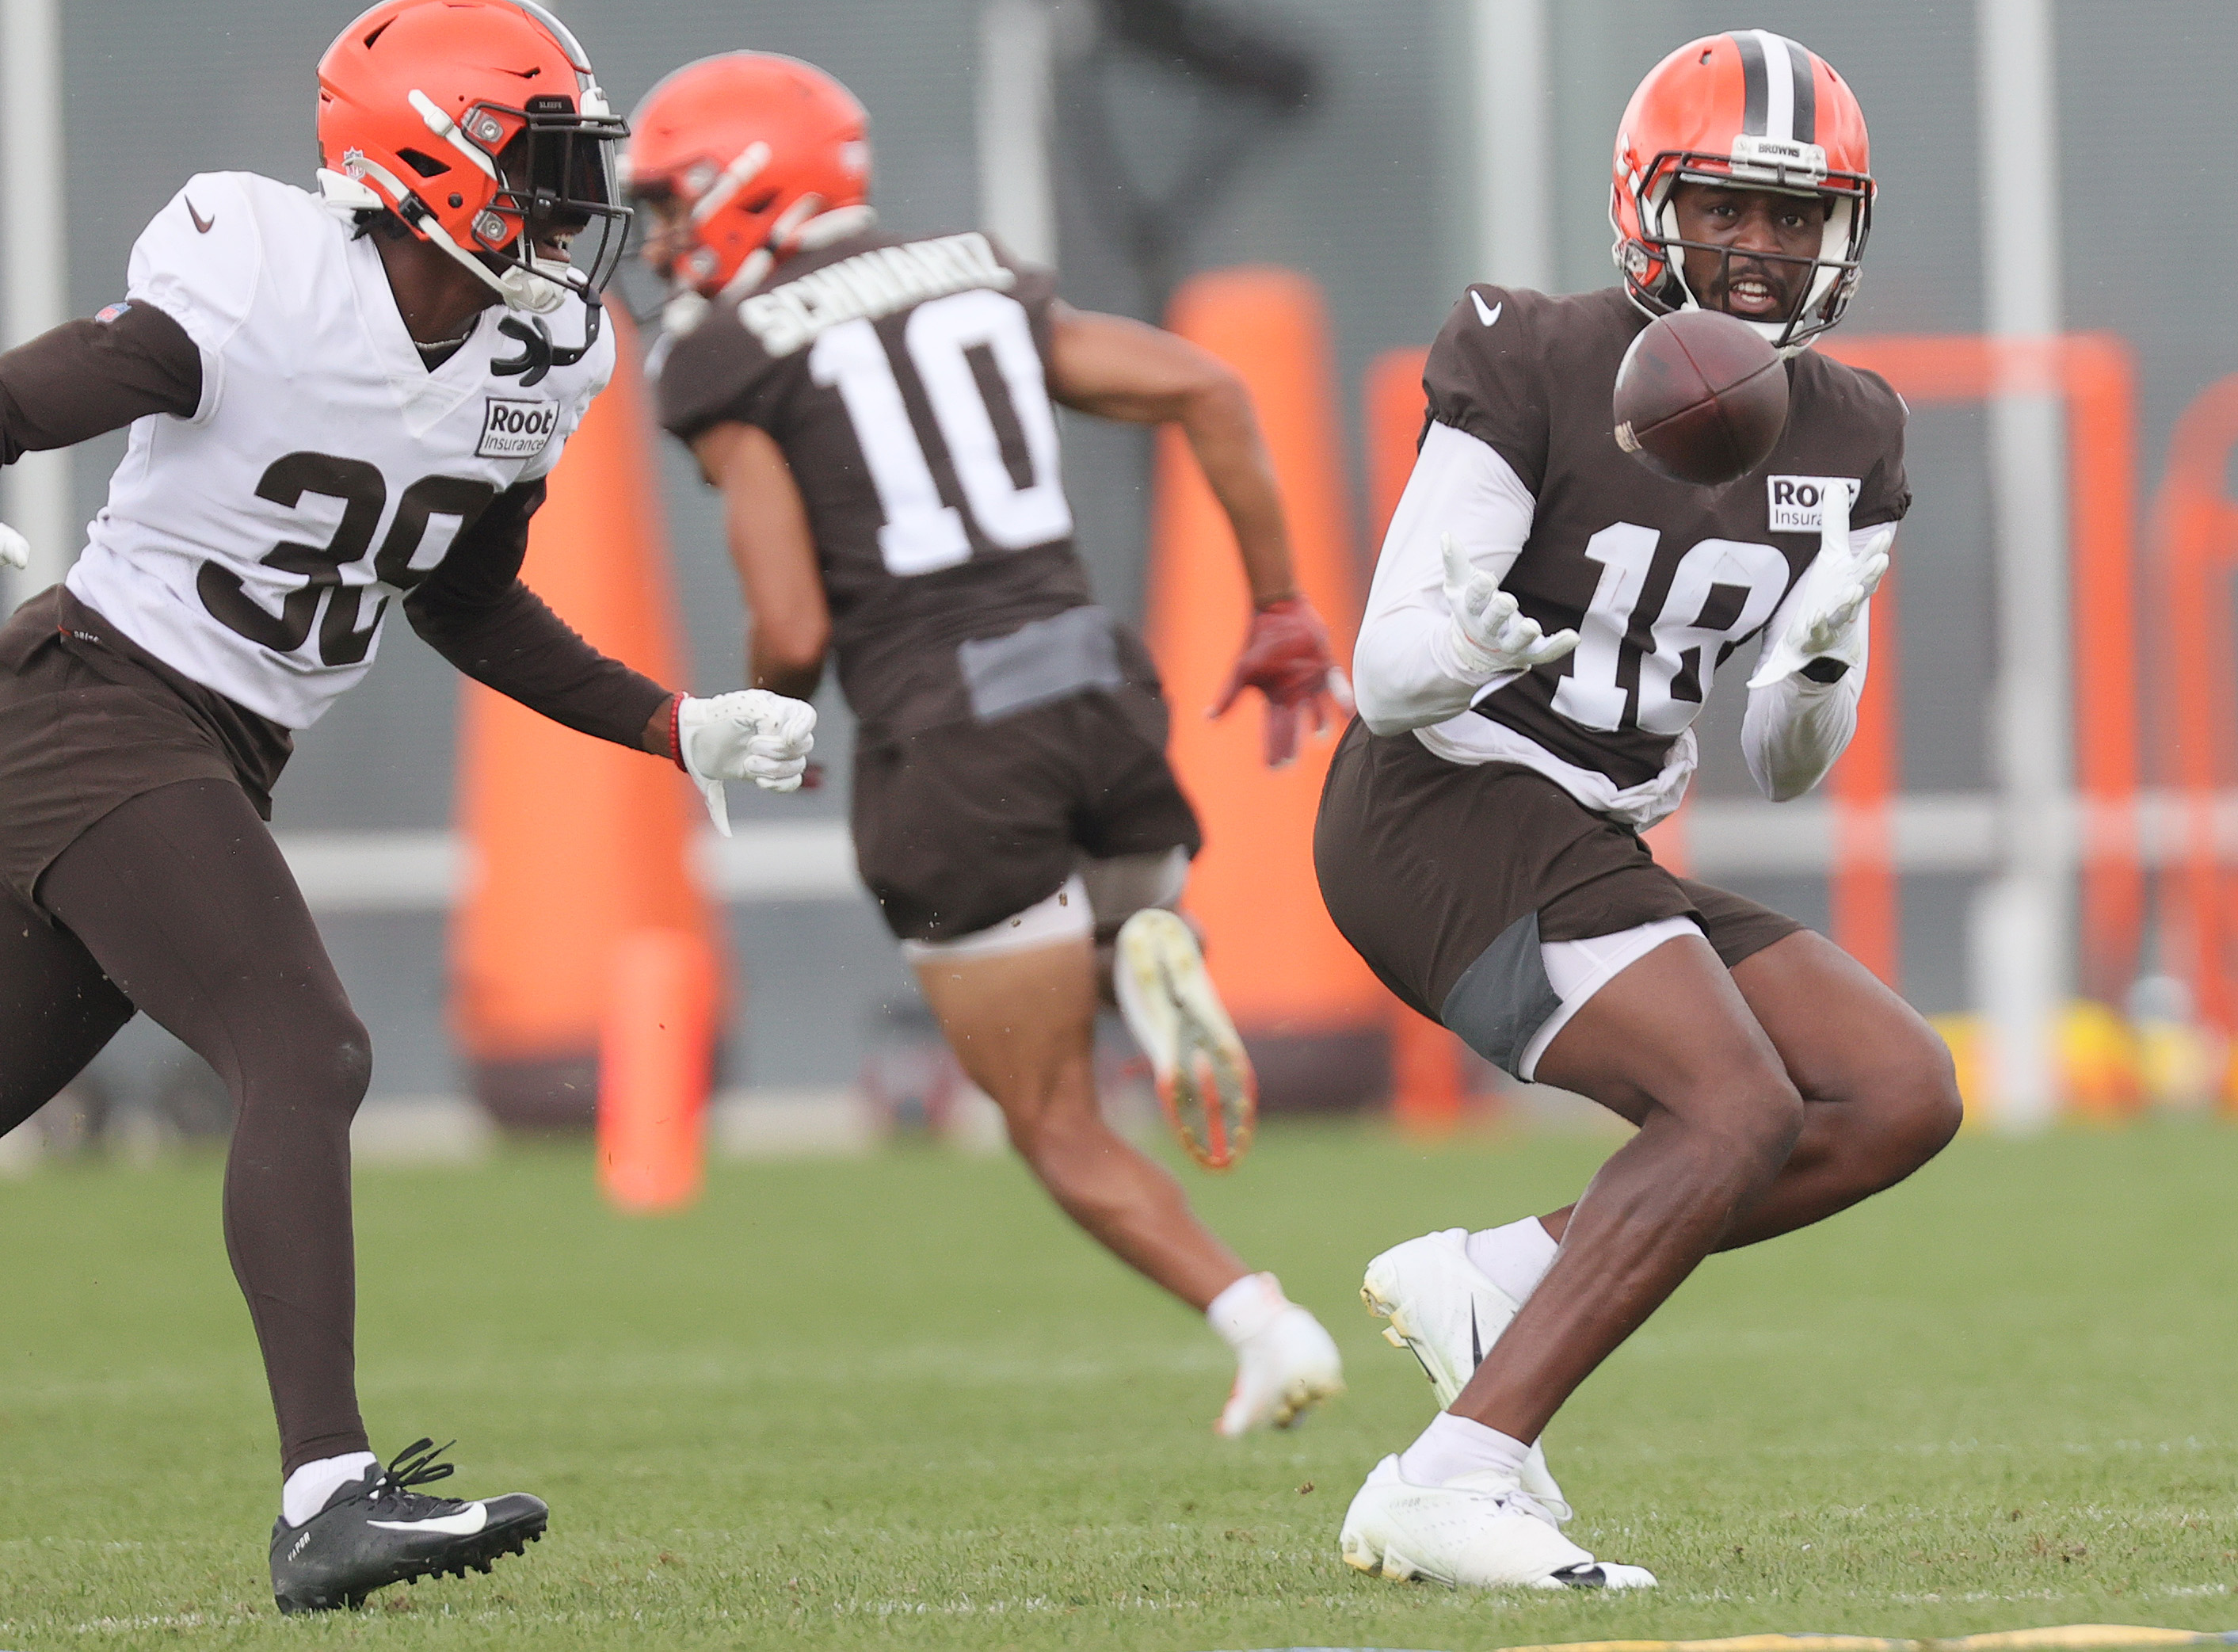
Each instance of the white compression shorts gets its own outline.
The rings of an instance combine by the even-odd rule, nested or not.
[[[1539,1058],[1572,1017],[1619,972],[1663,943],[1683,935],[1702,936],[1703,931],[1691,917],[1675,917],[1645,923],[1625,930],[1576,940],[1540,943],[1541,966],[1560,1005],[1529,1039],[1518,1063],[1520,1078],[1532,1082]]]
[[[1027,951],[1077,939],[1112,934],[1136,910],[1176,902],[1186,882],[1190,855],[1179,846],[1168,851],[1085,860],[1056,892],[1023,911],[983,929],[944,941],[901,940],[902,954],[911,962],[991,957]]]

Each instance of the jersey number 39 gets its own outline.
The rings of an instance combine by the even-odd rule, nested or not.
[[[366,461],[298,451],[268,466],[255,490],[258,497],[292,510],[310,493],[341,501],[345,510],[328,545],[284,542],[261,559],[262,564],[307,580],[287,596],[276,614],[248,594],[239,574],[215,561],[205,561],[197,572],[196,590],[209,613],[237,634],[280,654],[293,654],[308,640],[317,620],[320,659],[328,667],[354,665],[367,658],[382,609],[361,625],[363,587],[347,587],[341,570],[365,557],[387,501],[387,487],[380,469]],[[486,482],[435,474],[408,486],[374,561],[376,579],[407,593],[434,571],[411,567],[433,515],[456,516],[462,534],[490,504],[497,490]],[[320,600],[332,590],[323,619],[318,620]]]
[[[903,327],[903,345],[925,394],[939,441],[947,452],[964,504],[983,538],[1003,550],[1022,550],[1067,538],[1074,525],[1061,483],[1057,427],[1026,311],[1016,300],[991,289],[974,289],[924,302],[911,311]],[[824,331],[810,351],[809,368],[815,383],[837,388],[854,429],[884,518],[877,537],[884,564],[896,576],[922,575],[968,561],[973,547],[958,508],[944,501],[923,439],[910,415],[893,364],[872,321],[856,318]],[[990,365],[1023,437],[1027,461],[1022,476],[1006,461],[974,356]]]

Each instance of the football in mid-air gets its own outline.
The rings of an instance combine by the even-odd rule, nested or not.
[[[1790,399],[1787,373],[1773,345],[1746,323],[1723,312],[1690,309],[1659,316],[1639,335],[1620,362],[1613,389],[1616,441],[1651,470],[1670,480],[1705,487],[1723,486],[1751,471],[1768,456],[1784,428]]]

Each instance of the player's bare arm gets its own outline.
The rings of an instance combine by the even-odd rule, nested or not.
[[[1060,302],[1051,306],[1051,395],[1064,406],[1102,418],[1139,424],[1173,423],[1182,429],[1234,530],[1255,606],[1264,606],[1297,595],[1287,529],[1271,462],[1248,389],[1235,371],[1211,353],[1171,332],[1124,317],[1078,310]]]
[[[1325,627],[1296,587],[1277,482],[1248,389],[1235,371],[1209,352],[1175,334],[1123,317],[1080,311],[1059,302],[1052,305],[1049,388],[1053,399],[1078,411],[1131,423],[1173,423],[1181,428],[1235,532],[1255,614],[1245,646],[1212,714],[1224,714],[1246,687],[1258,687],[1268,700],[1265,752],[1269,765],[1286,763],[1295,754],[1300,716],[1310,717],[1315,733],[1352,709],[1349,684],[1328,652]]]
[[[722,493],[726,544],[743,589],[750,617],[749,680],[756,687],[803,700],[812,700],[822,677],[831,636],[831,620],[804,504],[783,451],[773,438],[756,426],[729,421],[707,429],[692,443],[704,476]]]

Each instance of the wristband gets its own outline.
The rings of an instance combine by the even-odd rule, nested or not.
[[[683,756],[680,736],[680,713],[685,696],[680,693],[672,696],[668,722],[672,759],[679,768],[689,775],[690,770]]]

